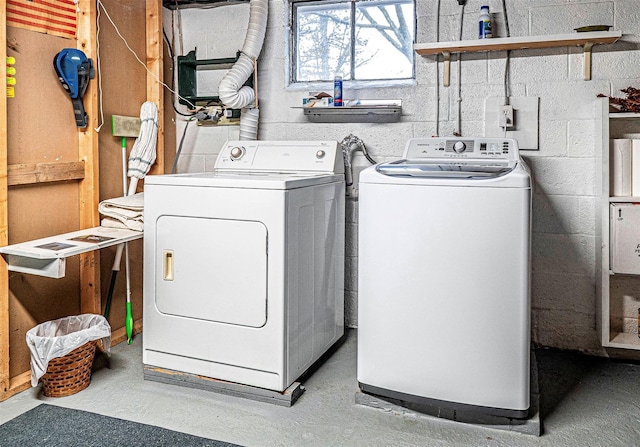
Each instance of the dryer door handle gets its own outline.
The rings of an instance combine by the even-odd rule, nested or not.
[[[169,250],[163,250],[163,280],[168,281],[174,281],[173,260],[173,251]]]

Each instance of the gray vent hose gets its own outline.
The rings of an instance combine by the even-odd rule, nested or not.
[[[219,97],[226,107],[238,109],[253,109],[256,100],[254,89],[243,85],[252,74],[254,70],[254,63],[261,51],[266,33],[268,10],[268,0],[251,0],[249,23],[241,54],[238,60],[222,80],[219,86]],[[240,126],[240,140],[255,140],[257,136],[257,124],[258,110],[247,114],[248,110],[243,110]],[[246,114],[250,124],[243,126]]]

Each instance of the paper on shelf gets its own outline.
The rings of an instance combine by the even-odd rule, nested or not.
[[[640,140],[630,139],[631,153],[631,166],[632,164],[631,173],[631,195],[636,196],[640,195]]]
[[[630,196],[632,192],[632,147],[630,139],[612,139],[610,143],[610,171],[611,179],[610,186],[611,190],[610,195],[619,197],[622,196]],[[640,156],[633,159],[635,164],[640,158]],[[640,181],[640,174],[634,177]]]

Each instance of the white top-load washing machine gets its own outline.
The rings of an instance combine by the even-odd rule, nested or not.
[[[529,172],[520,158],[516,140],[493,138],[454,138],[415,138],[407,143],[403,159],[366,168],[360,176],[359,219],[358,344],[357,377],[361,389],[366,392],[429,406],[519,418],[526,417],[529,407],[530,348],[530,229],[531,183]]]
[[[344,199],[345,191],[343,158],[337,142],[236,141],[227,143],[220,152],[212,173],[149,176],[145,179],[143,361],[145,365],[194,374],[277,391],[284,391],[344,334]]]

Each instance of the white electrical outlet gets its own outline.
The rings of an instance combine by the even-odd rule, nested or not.
[[[506,129],[500,124],[504,122],[503,108],[505,103],[505,97],[489,97],[485,99],[484,132],[484,137],[492,137],[511,138],[517,140],[519,148],[525,150],[538,150],[538,123],[539,97],[510,97],[508,102],[513,110],[513,126]]]
[[[499,118],[499,125],[500,127],[509,129],[514,127],[514,110],[512,105],[504,105],[500,107]]]

